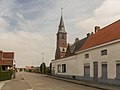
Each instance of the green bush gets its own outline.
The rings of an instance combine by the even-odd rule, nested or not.
[[[9,80],[11,79],[13,72],[11,71],[1,71],[0,74],[0,81]]]

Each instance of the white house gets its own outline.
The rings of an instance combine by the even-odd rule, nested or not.
[[[85,80],[99,82],[113,84],[120,85],[120,20],[117,21],[101,29],[100,28],[99,26],[95,27],[95,33],[87,34],[86,41],[85,39],[84,44],[80,39],[78,44],[76,44],[76,48],[78,45],[80,46],[77,51],[73,54],[68,56],[67,55],[69,52],[66,51],[66,55],[65,57],[52,60],[52,69],[53,75],[69,78],[81,80]],[[67,47],[67,50],[70,51],[69,47]],[[81,43],[81,47],[80,45]]]

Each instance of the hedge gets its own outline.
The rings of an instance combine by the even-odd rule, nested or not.
[[[0,81],[9,80],[11,79],[13,72],[11,71],[0,71]]]

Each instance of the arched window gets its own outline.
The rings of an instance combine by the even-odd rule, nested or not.
[[[63,51],[65,51],[64,47],[62,50]]]

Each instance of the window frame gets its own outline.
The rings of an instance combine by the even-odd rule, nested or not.
[[[61,73],[61,65],[59,63],[57,66],[57,73]]]
[[[108,54],[108,50],[106,49],[102,50],[101,51],[101,56],[107,55]]]
[[[90,77],[90,64],[88,63],[88,64],[84,64],[84,75],[85,77]],[[87,69],[88,69],[88,70]],[[87,70],[87,71],[86,70]]]
[[[116,63],[116,75],[116,79],[119,79],[120,81],[120,73],[117,73],[117,71],[120,71],[118,70],[117,69],[117,65],[120,65],[120,63]]]
[[[65,39],[65,37],[63,33],[61,36],[61,39]]]
[[[62,73],[66,73],[66,64],[62,64]]]
[[[108,66],[107,62],[103,63],[101,65],[101,77],[105,79],[109,78],[108,77]],[[106,68],[106,72],[102,71]],[[104,76],[104,74],[105,74],[105,75]]]
[[[87,54],[89,53],[85,54],[85,59],[89,58],[89,54]]]

